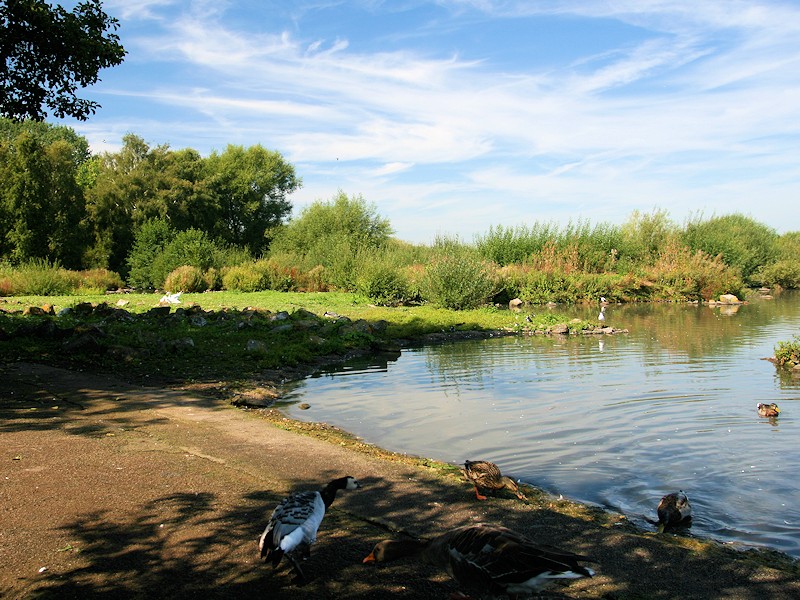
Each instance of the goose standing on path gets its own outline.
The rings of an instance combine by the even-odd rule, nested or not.
[[[530,539],[504,527],[481,524],[461,527],[447,532],[428,541],[411,539],[397,540],[386,540],[379,542],[365,559],[363,563],[386,562],[408,556],[416,557],[427,563],[443,568],[461,586],[478,593],[514,597],[534,594],[545,588],[556,579],[574,579],[593,576],[595,572],[578,564],[592,559],[549,546],[536,544]]]
[[[691,507],[687,496],[681,489],[681,491],[668,494],[662,497],[657,508],[658,520],[658,533],[663,533],[667,527],[683,523],[687,523],[691,517]]]
[[[476,461],[467,460],[464,464],[462,471],[467,480],[474,484],[475,490],[476,498],[480,500],[487,500],[486,496],[481,494],[480,489],[496,491],[506,488],[513,492],[520,500],[528,500],[520,491],[517,485],[511,478],[502,475],[500,470],[497,465],[491,462],[482,460]]]
[[[291,561],[299,581],[305,581],[305,576],[294,554],[299,553],[305,560],[310,554],[310,547],[316,540],[317,532],[327,509],[333,502],[339,489],[351,490],[360,487],[356,479],[350,476],[345,476],[331,481],[320,491],[297,492],[287,497],[274,509],[267,526],[259,540],[259,551],[262,559],[272,562],[273,568],[277,567],[284,555]]]

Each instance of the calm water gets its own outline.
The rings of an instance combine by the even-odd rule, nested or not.
[[[683,488],[694,504],[693,534],[744,545],[766,545],[800,557],[800,380],[780,373],[765,357],[773,356],[775,344],[800,334],[800,293],[786,293],[771,301],[755,301],[733,312],[706,306],[673,305],[608,306],[607,324],[628,328],[631,333],[612,336],[510,337],[404,350],[398,360],[376,357],[298,383],[288,397],[287,412],[297,419],[331,422],[381,447],[459,464],[466,459],[491,459],[506,473],[557,494],[620,511],[639,524],[654,518],[657,501],[664,493]],[[760,418],[756,412],[756,402],[777,402],[783,413],[775,420]],[[569,308],[576,317],[596,318],[597,309]],[[299,401],[311,404],[310,410],[298,410]]]

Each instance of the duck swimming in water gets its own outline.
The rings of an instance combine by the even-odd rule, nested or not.
[[[691,507],[689,503],[688,497],[681,489],[681,491],[665,495],[660,501],[657,508],[658,520],[658,532],[663,533],[668,527],[688,522],[691,517]]]
[[[769,404],[759,403],[758,402],[757,407],[758,414],[762,417],[776,417],[781,413],[776,403]]]

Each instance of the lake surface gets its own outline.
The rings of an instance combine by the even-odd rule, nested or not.
[[[393,450],[460,464],[466,459],[488,459],[498,463],[505,474],[566,497],[616,510],[646,528],[661,495],[680,489],[686,491],[695,510],[691,534],[746,546],[768,546],[800,558],[800,380],[778,370],[766,357],[773,357],[775,345],[800,333],[800,294],[791,292],[731,309],[688,305],[611,305],[606,309],[607,325],[629,329],[630,333],[599,336],[524,336],[460,342],[403,350],[400,357],[363,359],[297,383],[286,398],[285,411],[296,419],[331,422],[371,443]],[[777,402],[782,414],[776,419],[759,418],[755,408],[758,402]],[[597,307],[559,307],[559,313],[595,320]],[[297,408],[300,401],[312,405],[307,411]]]

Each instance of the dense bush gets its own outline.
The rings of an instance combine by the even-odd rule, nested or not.
[[[452,239],[439,238],[435,245],[435,254],[430,263],[426,265],[421,287],[424,300],[440,307],[455,310],[474,308],[487,303],[499,288],[495,265],[484,260],[475,250]]]
[[[99,268],[76,272],[79,290],[83,293],[89,294],[92,293],[101,293],[110,290],[118,289],[123,287],[124,283],[120,275],[107,269]]]
[[[123,286],[122,278],[116,273],[103,269],[96,269],[84,271],[74,271],[61,268],[59,264],[51,264],[43,260],[35,259],[13,268],[7,264],[0,266],[0,296],[25,295],[38,295],[42,296],[59,295],[83,295],[103,293],[111,289],[116,289]]]
[[[662,250],[678,233],[677,226],[669,219],[666,211],[656,209],[648,215],[635,209],[621,229],[623,244],[620,249],[620,258],[627,263],[634,262],[640,263],[653,261]]]
[[[10,280],[11,295],[63,295],[68,294],[75,290],[74,281],[67,270],[63,269],[57,264],[52,264],[42,259],[34,259],[18,266],[12,273]]]
[[[403,268],[393,260],[393,255],[385,252],[374,252],[371,257],[364,256],[356,281],[356,291],[377,305],[390,306],[401,304],[409,300],[411,296],[410,289]]]
[[[208,289],[208,284],[201,269],[197,267],[189,265],[184,265],[175,269],[166,277],[163,287],[166,291],[173,292],[202,292]]]
[[[215,258],[218,252],[218,247],[204,232],[194,229],[189,229],[184,231],[177,232],[154,259],[151,266],[151,278],[156,287],[163,288],[167,276],[173,271],[179,267],[188,265],[196,267],[203,272],[215,266]]]
[[[696,220],[687,224],[683,237],[685,243],[693,250],[699,250],[712,257],[720,256],[724,264],[737,268],[746,282],[751,282],[751,278],[760,266],[767,265],[776,260],[778,249],[778,235],[774,230],[748,217],[739,214],[735,214],[702,221]]]
[[[331,202],[315,202],[304,209],[298,218],[276,232],[270,248],[270,256],[276,258],[282,255],[296,256],[300,264],[324,267],[328,285],[343,290],[353,290],[356,285],[355,279],[359,264],[358,253],[378,249],[388,243],[392,230],[387,219],[380,217],[377,213],[374,205],[368,204],[361,196],[351,197],[340,191]]]
[[[800,364],[800,336],[794,336],[793,341],[783,341],[778,343],[775,349],[775,358],[778,364],[782,366],[788,364],[797,365],[795,364]]]
[[[737,270],[726,265],[720,257],[712,257],[701,251],[694,251],[674,241],[664,249],[655,264],[646,270],[645,277],[654,283],[653,292],[655,297],[680,301],[685,300],[709,300],[717,297],[721,294],[731,293],[739,296],[743,295],[744,284]]]
[[[794,289],[800,288],[800,261],[796,259],[790,259],[780,260],[767,266],[763,267],[753,276],[753,280],[763,285]]]
[[[222,284],[224,289],[231,291],[249,292],[262,291],[267,289],[269,284],[267,274],[262,270],[256,269],[253,263],[224,268],[222,272]]]

